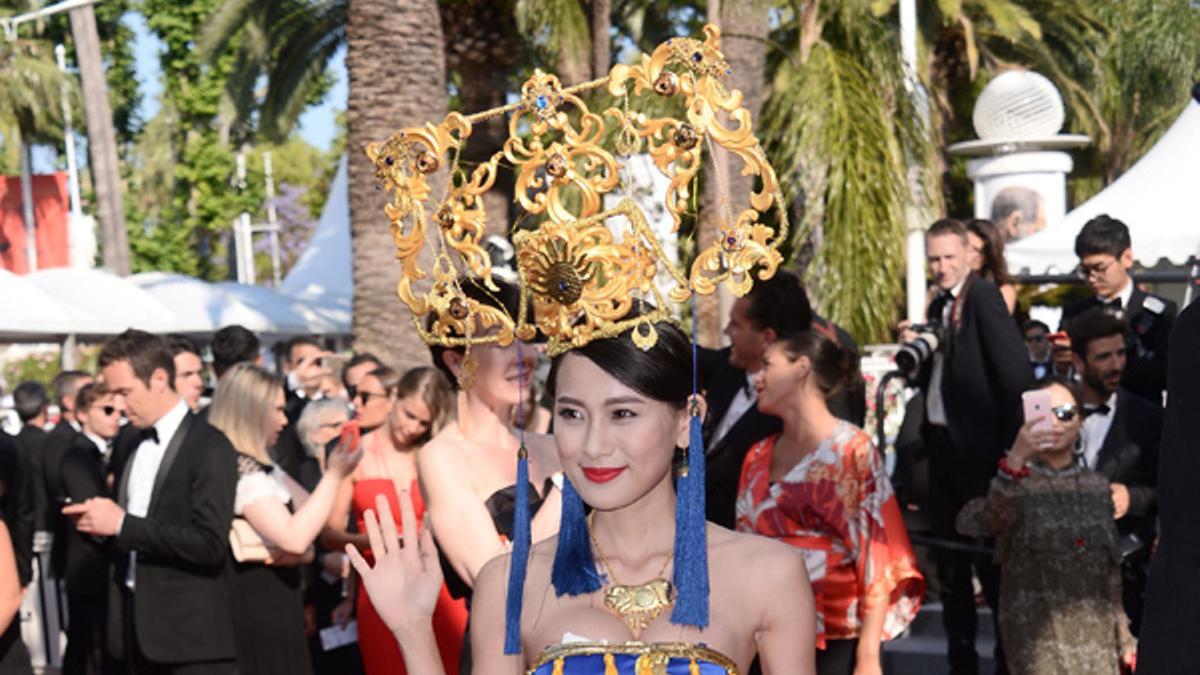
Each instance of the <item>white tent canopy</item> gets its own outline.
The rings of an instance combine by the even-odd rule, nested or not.
[[[1096,215],[1105,214],[1123,221],[1129,226],[1135,260],[1147,267],[1154,267],[1163,259],[1182,266],[1192,257],[1200,254],[1200,207],[1195,199],[1200,184],[1200,103],[1192,99],[1169,130],[1134,166],[1101,192],[1066,215],[1062,221],[1008,247],[1005,253],[1009,268],[1013,273],[1067,273],[1075,268],[1074,240],[1083,225]]]
[[[26,278],[29,282],[57,300],[70,319],[71,333],[80,336],[101,336],[118,334],[129,328],[136,328],[155,333],[171,332],[175,326],[175,320],[166,306],[139,286],[121,277],[97,269],[55,268],[30,273]]]
[[[47,336],[67,335],[73,331],[67,309],[55,299],[25,277],[16,275],[0,267],[0,339],[8,341],[21,341]]]
[[[343,309],[348,332],[349,314],[353,293],[352,259],[348,194],[348,172],[347,157],[343,154],[334,178],[320,219],[305,249],[280,285],[279,291],[291,297],[316,302],[324,306]]]

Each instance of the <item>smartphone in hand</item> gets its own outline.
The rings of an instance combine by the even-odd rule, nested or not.
[[[1032,429],[1036,431],[1052,431],[1051,406],[1050,392],[1044,389],[1025,392],[1022,396],[1025,423],[1034,422]]]

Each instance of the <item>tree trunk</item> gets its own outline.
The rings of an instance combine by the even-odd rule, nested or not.
[[[509,82],[507,76],[524,53],[524,47],[516,28],[512,8],[492,0],[473,0],[441,4],[447,68],[459,74],[459,100],[463,114],[470,114],[505,105]],[[503,115],[475,124],[469,141],[464,150],[460,169],[469,175],[476,165],[488,160],[501,149],[508,136],[508,119]],[[494,187],[482,196],[486,217],[486,234],[508,236],[515,180],[513,171],[502,162]]]
[[[591,18],[592,40],[592,69],[593,77],[597,78],[605,76],[612,66],[611,49],[611,0],[592,0],[592,14]]]
[[[70,10],[70,20],[81,77],[90,162],[101,228],[104,266],[116,274],[126,277],[130,272],[130,252],[124,220],[120,171],[112,112],[108,97],[108,85],[105,76],[94,10],[90,4]]]
[[[382,141],[399,128],[441,121],[447,102],[443,40],[437,0],[350,0],[347,9],[348,130],[349,184],[354,290],[352,331],[355,351],[372,351],[391,367],[406,368],[428,361],[428,353],[412,326],[407,311],[394,294],[400,273],[384,208],[389,195],[375,189],[374,168],[363,151],[367,142]],[[433,195],[441,194],[441,185],[433,185]]]

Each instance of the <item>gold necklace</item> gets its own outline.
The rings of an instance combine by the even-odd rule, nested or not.
[[[595,536],[592,524],[592,514],[587,519],[589,537],[597,558],[607,571],[611,582],[604,595],[604,607],[621,618],[630,629],[636,639],[640,637],[640,632],[664,611],[673,606],[676,596],[673,584],[664,577],[666,569],[673,559],[673,554],[668,556],[658,574],[655,578],[643,584],[632,586],[621,584],[616,578],[612,567],[601,549]]]

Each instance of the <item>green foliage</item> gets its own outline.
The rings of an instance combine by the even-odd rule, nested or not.
[[[39,382],[50,391],[53,379],[61,370],[60,361],[57,352],[43,352],[29,355],[23,358],[9,361],[4,364],[3,371],[3,379],[10,391],[22,382],[31,381]]]
[[[811,258],[803,275],[821,312],[863,341],[878,341],[887,338],[902,294],[905,209],[914,201],[907,168],[909,157],[919,161],[930,153],[919,120],[902,87],[896,35],[884,21],[873,16],[864,3],[843,3],[826,16],[817,36],[805,29],[801,12],[785,12],[772,40],[787,50],[770,55],[769,66],[774,75],[759,127],[786,194],[803,214],[794,225],[794,250],[811,249]]]

